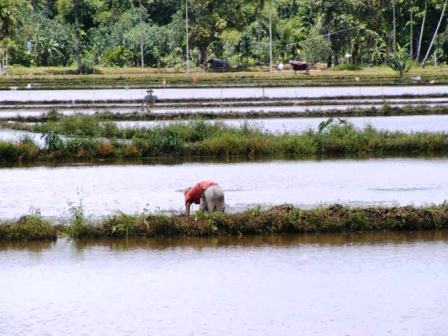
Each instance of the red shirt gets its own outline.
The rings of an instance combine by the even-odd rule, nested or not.
[[[209,180],[208,181],[204,181],[200,182],[190,189],[185,195],[185,202],[191,203],[200,204],[200,200],[204,191],[208,189],[211,185],[215,185],[217,184],[213,181]]]

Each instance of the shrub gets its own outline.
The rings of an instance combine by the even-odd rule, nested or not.
[[[359,64],[349,63],[347,64],[341,64],[334,67],[334,70],[339,71],[358,71],[362,70],[362,66]]]
[[[128,66],[132,65],[133,61],[133,55],[132,51],[128,50],[124,46],[120,45],[116,47],[108,50],[104,52],[101,59],[102,59],[102,63],[104,63],[104,65],[111,66],[120,66],[118,67]]]
[[[42,219],[41,215],[29,215],[21,217],[16,223],[10,224],[0,224],[0,239],[13,240],[26,240],[30,241],[37,240],[55,240],[57,237],[57,232],[54,226],[53,226],[47,221]]]
[[[123,213],[119,213],[109,219],[108,224],[111,229],[111,235],[115,237],[125,237],[126,239],[131,235],[136,235],[136,230],[137,218],[134,216],[127,215]]]
[[[71,214],[71,220],[69,225],[66,230],[67,234],[72,238],[77,239],[99,237],[100,233],[97,227],[88,222],[87,217],[86,219],[82,205],[82,204],[77,206],[75,205],[71,206],[69,210]]]
[[[9,142],[1,141],[0,142],[0,161],[8,162],[12,162],[17,161],[20,154],[20,151],[17,145]]]

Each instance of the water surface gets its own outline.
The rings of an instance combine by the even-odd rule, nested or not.
[[[45,143],[44,139],[42,139],[42,134],[38,133],[24,131],[1,128],[0,129],[0,141],[17,142],[27,138],[32,140],[41,147],[44,147]]]
[[[269,98],[294,98],[298,99],[309,98],[347,97],[352,96],[356,96],[360,97],[414,95],[412,96],[433,95],[444,95],[448,94],[448,86],[422,86],[388,86],[384,87],[380,86],[356,87],[293,87],[271,88],[201,88],[155,89],[154,93],[160,99],[166,100],[181,99],[226,99]],[[136,89],[105,89],[93,90],[89,89],[87,90],[37,90],[15,91],[0,91],[0,101],[47,101],[56,100],[73,101],[82,100],[89,101],[113,99],[114,100],[129,100],[142,99],[146,94],[146,90]]]
[[[179,211],[183,209],[183,189],[201,180],[212,179],[220,183],[224,190],[229,211],[239,211],[258,204],[268,206],[289,203],[307,208],[336,203],[354,206],[385,205],[424,205],[443,202],[448,199],[448,158],[436,159],[390,159],[256,162],[244,163],[188,163],[172,165],[122,165],[47,167],[17,168],[0,168],[0,195],[0,218],[12,218],[28,213],[31,207],[39,209],[44,216],[67,217],[70,206],[82,203],[87,214],[96,216],[107,215],[119,209],[125,212],[158,211]]]
[[[400,336],[419,335],[445,336],[448,331],[446,315],[448,308],[448,234],[434,233],[341,236],[337,235],[246,238],[199,240],[150,241],[130,242],[75,243],[61,238],[57,243],[42,245],[0,244],[0,286],[3,290],[0,302],[0,334],[9,336],[28,335],[253,335],[396,335]]]
[[[377,117],[342,117],[341,119],[346,121],[359,129],[363,129],[369,126],[379,130],[395,132],[398,131],[405,133],[420,132],[448,132],[448,115],[423,115],[421,116],[399,116]],[[303,133],[310,130],[317,130],[320,123],[327,120],[329,118],[268,118],[266,119],[232,119],[206,120],[207,123],[213,124],[218,122],[233,127],[237,127],[246,126],[258,128],[273,133]],[[152,128],[157,126],[161,127],[172,124],[183,123],[191,123],[187,120],[183,121],[174,120],[172,121],[121,121],[115,123],[121,128]]]

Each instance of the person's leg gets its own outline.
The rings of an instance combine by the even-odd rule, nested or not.
[[[220,212],[224,212],[225,210],[225,200],[224,193],[220,186],[218,185],[216,185],[214,191],[214,202],[216,210]]]
[[[213,185],[208,188],[204,193],[207,204],[208,210],[211,211],[217,211],[224,212],[224,194],[220,186],[218,185]]]
[[[205,190],[204,195],[203,193],[204,202],[206,205],[206,210],[211,212],[214,211],[214,186],[211,186]]]
[[[208,211],[209,208],[208,207],[207,200],[205,195],[205,191],[201,197],[200,204],[200,211]]]

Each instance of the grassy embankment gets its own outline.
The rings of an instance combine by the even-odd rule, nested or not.
[[[448,154],[448,133],[418,133],[408,134],[397,132],[378,131],[372,128],[357,130],[350,124],[329,126],[321,132],[311,130],[303,134],[285,134],[276,135],[243,125],[239,128],[233,128],[220,123],[208,124],[203,121],[197,121],[186,124],[176,124],[148,129],[119,129],[113,122],[101,123],[91,117],[74,116],[65,118],[60,121],[31,126],[17,124],[15,128],[30,129],[34,131],[48,133],[48,145],[46,149],[40,149],[31,139],[26,138],[17,143],[0,142],[0,162],[29,162],[43,160],[83,160],[148,158],[161,157],[202,157],[225,158],[233,156],[288,156],[299,157],[319,155],[379,155],[402,154]],[[71,139],[63,141],[58,135],[66,135]],[[97,139],[102,137],[108,139]]]
[[[220,113],[209,112],[187,113],[172,113],[160,114],[148,112],[119,113],[111,112],[99,112],[93,117],[97,121],[147,121],[180,120],[204,120],[208,119],[212,120],[221,119],[255,119],[278,118],[299,118],[322,117],[350,117],[373,116],[395,116],[418,115],[448,115],[448,106],[406,106],[402,107],[392,106],[386,103],[379,108],[375,107],[365,108],[361,106],[343,110],[312,111],[306,112],[283,112],[279,111],[271,112],[246,112],[242,113],[236,112],[228,112]],[[59,120],[63,118],[55,109],[49,112],[34,116],[12,116],[8,118],[2,119],[3,121],[24,122],[45,122]],[[14,127],[21,128],[21,125],[9,125],[4,122],[0,122],[2,126],[7,128]]]
[[[23,216],[18,220],[12,223],[0,223],[0,240],[14,241],[25,240],[57,240],[57,231],[56,227],[52,225],[47,221],[43,219],[38,215],[30,215],[28,216]]]
[[[214,236],[292,234],[343,233],[379,231],[410,231],[443,230],[448,229],[448,205],[443,205],[424,208],[405,207],[354,209],[336,205],[329,207],[310,210],[303,210],[286,205],[266,210],[255,208],[236,214],[206,213],[197,212],[190,218],[179,215],[174,216],[160,215],[129,215],[121,213],[109,217],[95,224],[89,222],[84,215],[81,208],[77,210],[67,226],[51,226],[43,220],[35,216],[24,217],[14,224],[0,224],[0,240],[51,240],[56,239],[57,234],[66,234],[75,239],[92,238],[125,238],[144,237],[149,238],[183,236],[200,237]]]
[[[429,66],[424,68],[416,66],[410,72],[407,78],[401,79],[389,68],[382,66],[353,71],[332,69],[311,71],[311,75],[300,74],[294,75],[291,71],[275,72],[271,75],[266,67],[253,68],[242,71],[219,73],[209,72],[199,68],[193,70],[189,75],[174,69],[106,68],[101,67],[97,68],[95,74],[87,75],[76,75],[76,68],[62,68],[42,67],[38,68],[10,67],[8,75],[0,77],[0,89],[7,89],[11,87],[24,88],[30,82],[35,88],[48,89],[89,88],[130,87],[141,88],[167,86],[197,86],[201,87],[218,86],[306,86],[371,85],[398,85],[415,83],[409,78],[420,75],[424,84],[434,80],[437,84],[448,84],[448,66],[442,66],[435,67]]]

